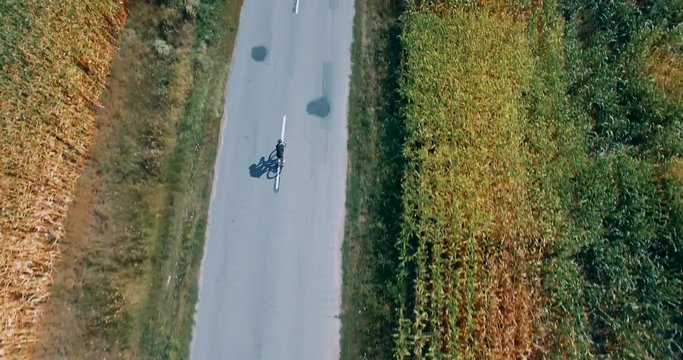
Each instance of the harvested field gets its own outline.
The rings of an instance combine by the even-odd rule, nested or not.
[[[97,115],[97,126],[86,166],[78,182],[75,200],[67,215],[65,233],[60,245],[62,258],[56,263],[51,295],[45,305],[38,343],[34,346],[33,359],[188,359],[199,270],[202,255],[213,168],[223,107],[224,92],[242,2],[237,0],[165,1],[130,0],[126,3],[129,14],[111,68],[107,88],[102,97],[102,109]]]
[[[3,155],[0,159],[0,334],[0,356],[26,357],[35,341],[35,327],[41,316],[38,306],[49,296],[53,264],[59,256],[59,241],[63,233],[63,219],[71,202],[75,184],[86,159],[94,127],[94,118],[100,95],[105,87],[110,61],[115,51],[118,35],[126,19],[125,4],[121,1],[72,0],[56,2],[31,0],[3,2],[0,6],[0,67],[3,71],[0,80],[0,150]]]

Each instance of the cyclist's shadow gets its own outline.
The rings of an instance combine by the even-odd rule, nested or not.
[[[265,174],[267,179],[273,179],[276,177],[278,168],[278,161],[275,155],[275,149],[270,154],[267,160],[263,155],[260,159],[258,163],[251,164],[249,167],[249,172],[251,177],[257,178],[261,178]]]

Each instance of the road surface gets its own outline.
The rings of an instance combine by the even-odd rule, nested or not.
[[[225,359],[312,360],[335,359],[339,357],[339,346],[341,287],[341,243],[343,235],[346,169],[347,111],[353,14],[353,2],[348,0],[274,0],[244,0],[228,87],[207,230],[207,239],[201,268],[199,294],[191,351],[192,359]],[[287,116],[285,163],[278,192],[274,191],[273,152],[280,133],[283,114]]]

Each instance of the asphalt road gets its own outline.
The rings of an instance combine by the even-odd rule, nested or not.
[[[275,359],[318,360],[339,358],[339,346],[341,287],[341,243],[343,236],[346,170],[347,111],[353,14],[353,2],[340,0],[300,0],[298,14],[294,14],[295,0],[244,0],[228,87],[212,196],[191,351],[192,359]],[[285,164],[278,193],[274,191],[274,146],[280,134],[283,115],[287,115]]]

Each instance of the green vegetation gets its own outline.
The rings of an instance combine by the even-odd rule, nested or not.
[[[627,2],[599,3],[586,2],[581,10],[574,4],[565,5],[565,72],[555,75],[564,81],[563,90],[554,97],[569,95],[563,121],[555,120],[552,124],[560,129],[566,121],[573,121],[581,131],[565,141],[575,152],[564,151],[564,161],[549,165],[549,170],[560,176],[554,181],[560,207],[566,219],[556,242],[549,245],[544,263],[545,281],[554,315],[550,324],[558,326],[550,351],[578,354],[608,355],[617,358],[642,357],[668,358],[681,351],[681,307],[683,274],[681,270],[681,179],[669,175],[669,168],[681,157],[683,104],[669,100],[669,95],[658,91],[653,77],[642,70],[651,50],[663,46],[681,49],[680,24],[683,19],[683,7],[675,2],[656,2],[637,5]]]
[[[366,359],[391,358],[394,328],[397,318],[395,311],[397,295],[395,271],[398,265],[398,252],[394,242],[400,231],[400,184],[404,166],[401,151],[404,128],[398,91],[399,66],[401,54],[399,38],[400,28],[398,20],[400,9],[385,1],[356,0],[356,12],[352,53],[352,73],[349,106],[349,164],[347,184],[347,214],[345,240],[343,244],[343,282],[341,352],[341,359]]]
[[[345,252],[345,275],[344,358],[450,358],[491,358],[528,355],[548,357],[675,358],[681,351],[683,283],[682,231],[681,122],[683,118],[680,72],[683,49],[683,5],[677,1],[630,2],[626,1],[506,2],[483,3],[458,1],[413,2],[398,16],[384,8],[359,5],[358,16],[388,15],[383,24],[401,20],[401,98],[391,92],[391,76],[355,78],[361,89],[374,85],[401,114],[375,115],[378,102],[351,98],[350,127],[349,221]],[[356,33],[355,58],[376,60],[360,64],[380,70],[392,53],[379,45],[399,38],[387,32],[378,35],[362,27]],[[377,139],[389,142],[386,134],[372,129],[390,124],[406,133],[391,139],[402,142],[404,158],[383,157]],[[376,185],[364,179],[372,169],[399,169],[404,165],[403,184],[384,187],[389,176],[379,171]],[[391,208],[371,206],[401,187],[400,206],[393,200]],[[390,323],[396,342],[378,341],[362,329],[375,329],[382,339]],[[391,219],[400,218],[400,235]]]
[[[99,119],[101,123],[90,163],[80,182],[77,202],[69,213],[64,258],[58,269],[54,295],[49,302],[43,340],[36,351],[38,357],[55,358],[117,357],[178,359],[187,358],[197,292],[198,272],[202,254],[224,91],[242,1],[202,0],[189,5],[184,1],[167,1],[156,4],[132,1],[129,5],[130,16],[119,51],[120,57],[114,62],[110,83]]]

